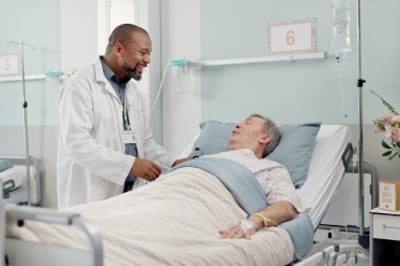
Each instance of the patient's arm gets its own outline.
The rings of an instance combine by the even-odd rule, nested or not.
[[[254,227],[248,230],[244,230],[241,225],[244,221],[240,221],[236,224],[225,230],[220,230],[219,233],[222,238],[243,238],[250,239],[252,234],[254,234],[257,230],[261,229],[266,226],[267,227],[274,226],[286,221],[293,219],[297,216],[297,211],[295,207],[288,201],[282,200],[283,201],[278,201],[271,204],[266,207],[258,212],[258,215],[253,214],[248,218],[254,225]],[[267,218],[269,221],[265,225],[263,217]]]
[[[193,158],[188,158],[190,157],[186,158],[176,159],[173,164],[172,167],[184,162],[189,160]]]
[[[264,209],[259,211],[260,215],[261,214],[272,221],[272,224],[269,224],[266,226],[277,225],[283,222],[294,219],[297,215],[297,211],[295,207],[289,202],[284,200],[280,200],[282,201],[277,201],[269,205],[265,208]],[[248,218],[250,219],[256,224],[261,224],[263,227],[263,221],[261,217],[256,215],[252,215]]]

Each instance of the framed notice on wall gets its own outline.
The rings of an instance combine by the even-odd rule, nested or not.
[[[20,71],[18,70],[20,69],[19,64],[19,55],[17,54],[0,54],[0,76],[9,76],[18,75]]]
[[[315,52],[315,19],[308,19],[306,20],[289,22],[277,23],[272,23],[268,25],[269,55],[281,54],[293,53],[310,52]]]

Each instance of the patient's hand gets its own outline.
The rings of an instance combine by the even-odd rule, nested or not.
[[[172,167],[184,162],[189,160],[193,158],[181,158],[183,159],[178,159],[173,163]]]
[[[161,168],[156,164],[153,162],[149,160],[140,158],[136,158],[134,163],[130,171],[134,176],[136,176],[140,177],[149,181],[151,181],[155,179],[159,176],[161,172]]]
[[[251,235],[253,235],[256,231],[256,227],[252,224],[245,224],[245,219],[243,219],[236,224],[232,226],[226,230],[219,230],[220,238],[227,239],[231,239],[236,238],[236,239],[240,238],[251,239]]]

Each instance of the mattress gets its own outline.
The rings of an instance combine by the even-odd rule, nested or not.
[[[312,156],[309,168],[309,174],[305,183],[298,191],[309,209],[309,213],[315,229],[316,229],[321,221],[336,190],[344,174],[345,170],[342,160],[342,156],[347,145],[351,140],[350,132],[347,126],[343,125],[322,125],[316,139],[316,144]]]

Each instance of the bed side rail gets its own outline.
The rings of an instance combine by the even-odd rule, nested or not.
[[[360,259],[365,259],[365,260],[369,258],[369,252],[360,245],[354,240],[329,240],[324,246],[318,247],[318,243],[316,249],[311,253],[307,257],[300,261],[295,263],[294,266],[324,265],[332,266],[345,265],[354,265]]]
[[[343,164],[346,170],[347,172],[349,168],[350,167],[354,151],[353,147],[351,143],[347,143],[346,147],[345,148],[341,157],[342,159]]]
[[[364,174],[368,172],[371,176],[371,184],[369,190],[370,195],[371,193],[371,200],[370,205],[372,209],[378,206],[378,179],[377,170],[375,166],[368,162],[364,160],[363,162]],[[359,173],[359,162],[352,160],[353,148],[350,149],[348,144],[342,156],[342,159],[347,173]],[[359,212],[360,218],[359,225],[360,233],[359,238],[360,244],[364,247],[369,247],[369,240],[368,235],[364,234],[364,209],[363,202],[359,207]],[[359,198],[361,202],[365,201],[364,200],[364,194],[363,189],[359,189]],[[349,151],[347,150],[351,150],[351,156]],[[347,161],[347,164],[344,162]]]
[[[6,223],[5,212],[6,214],[5,207],[5,203],[3,199],[3,190],[4,189],[0,189],[0,265],[3,266],[4,264],[3,258],[5,257],[5,239]],[[3,184],[1,180],[0,181],[1,188],[3,187]]]
[[[81,229],[86,235],[88,237],[92,252],[91,252],[93,260],[93,265],[98,266],[103,266],[103,252],[101,236],[100,232],[95,226],[91,225],[84,220],[79,214],[73,213],[67,213],[56,211],[58,210],[43,208],[22,206],[18,206],[14,204],[5,204],[6,219],[14,219],[18,221],[19,225],[23,225],[24,220],[40,221],[41,222],[65,225],[70,226],[74,225]]]

